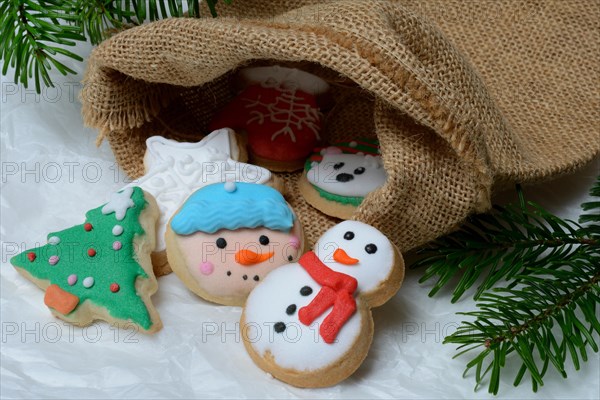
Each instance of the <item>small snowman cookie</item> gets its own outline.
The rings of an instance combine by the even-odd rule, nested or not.
[[[243,69],[240,73],[242,80],[248,85],[222,110],[215,116],[210,125],[210,130],[228,127],[237,131],[246,133],[249,151],[253,162],[274,171],[294,171],[302,168],[305,159],[320,141],[321,119],[317,96],[327,92],[329,85],[317,76],[297,69],[273,66]]]
[[[372,342],[374,327],[371,309],[387,302],[397,291],[401,285],[404,274],[404,265],[402,257],[396,247],[380,232],[371,226],[357,221],[344,221],[327,231],[317,242],[314,250],[303,255],[298,262],[283,266],[272,272],[249,296],[242,314],[240,326],[245,346],[253,361],[261,368],[284,382],[301,387],[323,387],[333,385],[350,376],[360,365],[366,356]]]
[[[166,239],[168,260],[173,270],[189,289],[204,299],[220,304],[241,306],[251,291],[266,275],[279,266],[297,260],[304,250],[304,236],[300,222],[282,196],[277,190],[264,185],[238,182],[226,182],[206,186],[192,194],[172,218],[167,229]]]
[[[362,202],[366,195],[385,184],[387,177],[379,152],[379,143],[373,139],[357,139],[356,141],[346,142],[323,148],[318,148],[305,163],[305,172],[301,177],[299,183],[300,191],[308,203],[328,215],[343,219],[350,219],[356,209]]]

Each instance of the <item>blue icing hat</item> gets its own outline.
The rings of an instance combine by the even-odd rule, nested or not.
[[[180,210],[171,220],[171,227],[176,234],[183,235],[188,235],[199,231],[211,234],[223,229],[234,230],[242,228],[251,228],[264,227],[268,229],[288,232],[294,224],[295,216],[283,197],[278,191],[270,187],[260,184],[236,182],[227,182],[208,185],[194,192],[186,201]]]

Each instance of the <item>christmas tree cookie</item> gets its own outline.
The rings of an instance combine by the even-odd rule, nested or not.
[[[331,216],[344,219],[350,219],[366,195],[385,184],[387,177],[379,152],[379,143],[374,139],[357,139],[349,142],[338,143],[329,147],[317,148],[310,158],[305,163],[304,172],[299,181],[299,187],[300,191],[307,202],[324,213]]]
[[[152,270],[150,255],[155,245],[155,225],[158,218],[158,209],[154,199],[138,187],[129,187],[113,195],[107,204],[87,212],[85,223],[62,231],[49,234],[46,245],[27,250],[11,259],[12,265],[24,276],[46,291],[44,301],[56,317],[80,326],[85,326],[96,320],[103,320],[121,327],[136,327],[148,333],[157,332],[163,325],[149,297],[157,291],[157,282]]]

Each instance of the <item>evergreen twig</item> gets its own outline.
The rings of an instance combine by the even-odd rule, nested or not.
[[[488,378],[490,393],[498,394],[501,371],[510,355],[514,355],[522,362],[513,384],[518,386],[527,372],[530,376],[534,392],[543,384],[543,378],[551,366],[566,378],[566,366],[569,359],[577,371],[588,358],[588,349],[598,353],[597,335],[600,335],[600,325],[597,309],[600,299],[600,201],[593,201],[582,204],[583,213],[577,223],[560,219],[533,202],[525,202],[522,190],[518,188],[519,206],[495,207],[492,214],[474,217],[458,231],[439,240],[419,252],[423,257],[415,266],[428,266],[422,281],[438,276],[436,285],[429,295],[434,295],[455,277],[460,277],[454,289],[453,302],[459,299],[478,279],[482,280],[474,296],[478,301],[477,310],[458,314],[470,317],[472,321],[464,321],[455,333],[445,338],[444,343],[460,344],[458,356],[474,351],[480,352],[467,363],[465,373],[475,369],[476,389]],[[593,197],[600,198],[600,176],[590,192]],[[505,287],[494,287],[502,280],[508,281]]]
[[[2,61],[2,74],[6,75],[9,67],[14,68],[14,82],[28,86],[29,79],[34,79],[37,92],[41,92],[41,83],[47,86],[54,86],[49,72],[54,67],[63,75],[74,74],[74,71],[58,59],[59,55],[78,61],[83,61],[82,57],[66,49],[65,46],[75,46],[77,42],[89,40],[93,44],[98,44],[108,36],[106,32],[170,17],[200,17],[200,0],[186,0],[187,13],[181,0],[158,1],[154,0],[78,0],[70,1],[48,0],[0,0],[0,61]],[[217,17],[216,8],[217,0],[205,0],[213,17]],[[233,0],[224,0],[227,5]]]

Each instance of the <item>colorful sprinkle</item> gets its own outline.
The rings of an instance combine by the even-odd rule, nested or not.
[[[84,230],[89,232],[90,231],[94,228],[93,227],[91,223],[85,223],[84,226]]]
[[[92,277],[86,277],[83,281],[83,286],[86,288],[91,288],[94,284],[94,278]]]
[[[55,255],[54,255],[50,257],[48,261],[50,265],[56,265],[58,263],[59,259],[59,257]]]
[[[94,257],[96,254],[96,250],[92,248],[88,249],[87,253],[89,257]]]
[[[124,230],[122,226],[120,225],[115,225],[112,230],[112,234],[115,236],[120,236],[122,234]]]
[[[56,245],[60,243],[60,238],[56,236],[53,236],[48,239],[48,243],[52,245]]]
[[[118,292],[120,290],[120,286],[116,283],[112,283],[110,286],[110,291],[114,293]]]
[[[75,285],[78,280],[78,276],[76,274],[72,274],[68,276],[67,281],[70,286],[71,286]]]
[[[119,241],[115,241],[112,246],[113,250],[117,251],[121,249],[122,247],[122,243]]]
[[[199,268],[200,272],[204,275],[208,275],[212,274],[214,270],[214,264],[208,261],[206,261],[201,263]]]
[[[31,252],[27,254],[27,257],[31,263],[32,262],[36,259],[36,254],[32,252]]]

